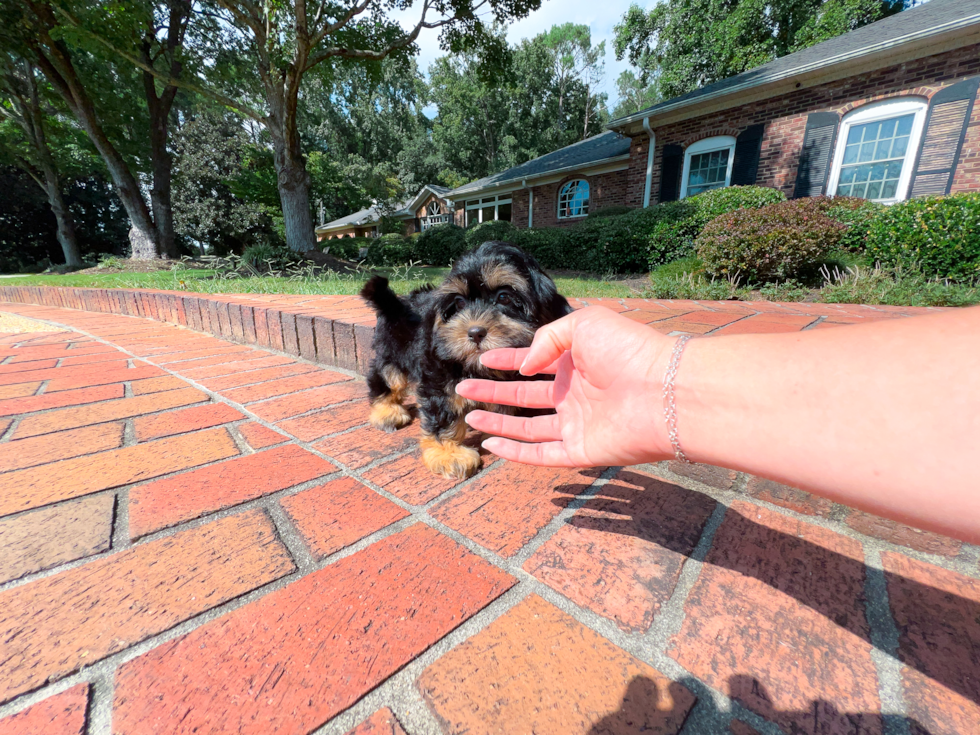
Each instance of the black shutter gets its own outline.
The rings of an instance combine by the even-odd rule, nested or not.
[[[980,77],[975,77],[944,88],[935,94],[930,103],[912,181],[910,197],[950,194],[957,163],[961,153],[967,127],[980,83]]]
[[[765,128],[764,124],[752,125],[737,136],[730,184],[734,186],[741,185],[754,185],[756,181],[762,140]]]
[[[839,115],[831,112],[810,113],[807,120],[794,193],[794,198],[816,196],[826,193],[826,184],[831,165],[832,153],[839,122]]]
[[[684,150],[680,145],[667,144],[663,148],[661,170],[661,185],[660,202],[673,201],[679,199],[681,173],[683,168]]]

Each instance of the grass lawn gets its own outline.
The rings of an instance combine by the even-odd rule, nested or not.
[[[232,277],[217,275],[215,271],[186,269],[164,270],[147,273],[93,273],[57,275],[35,275],[0,279],[0,285],[24,285],[102,288],[136,288],[178,290],[200,293],[278,293],[301,294],[356,294],[372,272],[388,276],[394,290],[399,293],[405,293],[427,282],[439,283],[448,272],[448,268],[431,267],[397,268],[376,268],[349,274],[328,273],[320,276],[298,275],[287,277]],[[615,298],[635,297],[641,295],[625,283],[589,276],[566,276],[558,274],[555,279],[560,292],[569,297],[590,298],[602,297]]]

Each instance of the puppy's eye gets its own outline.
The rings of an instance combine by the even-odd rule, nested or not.
[[[456,296],[454,300],[455,307],[459,310],[465,309],[467,303],[465,299],[461,296]]]
[[[503,306],[509,306],[514,303],[514,299],[512,295],[506,291],[502,291],[496,295],[496,303]]]

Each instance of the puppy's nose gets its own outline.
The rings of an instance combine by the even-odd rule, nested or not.
[[[480,326],[474,326],[468,329],[468,334],[469,338],[478,345],[487,336],[487,328]]]

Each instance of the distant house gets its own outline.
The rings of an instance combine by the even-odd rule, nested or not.
[[[643,207],[726,186],[754,184],[778,188],[790,198],[823,194],[856,196],[887,203],[925,195],[980,190],[980,105],[976,104],[980,79],[980,0],[935,0],[865,27],[611,122],[607,132],[448,192],[458,225],[493,219],[510,221],[521,228],[572,224],[596,209],[617,205]]]
[[[398,205],[392,214],[392,218],[404,223],[404,234],[411,234],[425,230],[432,226],[454,221],[452,204],[445,198],[449,188],[426,184],[412,199]],[[373,206],[316,227],[317,241],[346,237],[377,237],[379,221],[383,215],[379,207]]]

